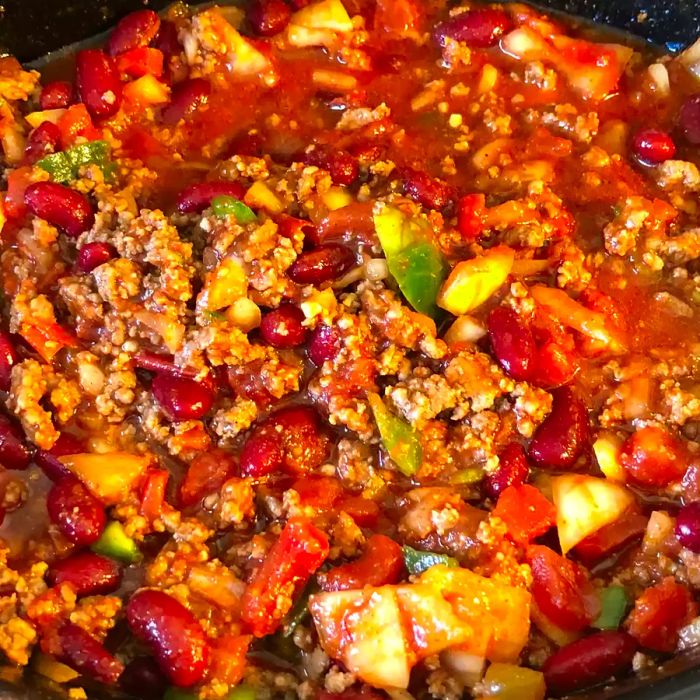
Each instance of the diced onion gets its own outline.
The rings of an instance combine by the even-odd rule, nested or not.
[[[481,680],[484,672],[485,661],[484,657],[478,656],[456,648],[445,650],[441,655],[441,660],[444,666],[450,670],[458,680],[462,682],[465,686],[472,686]]]
[[[661,63],[654,63],[649,66],[648,71],[654,86],[656,94],[660,97],[666,97],[670,95],[670,84],[667,67]]]
[[[456,319],[445,334],[445,341],[450,345],[456,344],[461,342],[476,343],[488,333],[483,324],[471,316],[467,315],[462,315]]]
[[[700,78],[700,39],[698,39],[689,47],[678,56],[678,61],[697,77]]]
[[[344,72],[334,70],[322,69],[314,69],[312,76],[312,81],[314,85],[323,89],[331,91],[344,92],[354,90],[357,86],[358,82],[354,76]]]
[[[365,273],[367,278],[372,281],[379,281],[388,278],[388,268],[386,260],[382,258],[370,259],[365,264]]]

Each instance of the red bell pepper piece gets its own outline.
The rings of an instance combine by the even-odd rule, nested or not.
[[[543,534],[555,524],[556,518],[556,510],[553,504],[545,498],[537,488],[527,484],[508,486],[501,494],[493,511],[493,515],[498,517],[505,523],[508,533],[514,541],[526,543]]]
[[[158,77],[162,76],[164,59],[161,51],[157,49],[148,47],[138,47],[125,52],[116,57],[116,61],[117,67],[120,73],[128,75],[135,78],[148,74]]]
[[[78,347],[78,342],[73,334],[58,323],[50,323],[43,327],[23,323],[20,329],[20,334],[41,356],[47,362],[51,362],[54,356],[64,347]]]
[[[262,564],[257,570],[247,587],[242,599],[242,619],[254,636],[262,637],[273,632],[278,628],[283,617],[292,607],[295,596],[305,585],[329,554],[329,543],[326,535],[305,518],[293,518],[287,522],[278,540],[271,548]]]

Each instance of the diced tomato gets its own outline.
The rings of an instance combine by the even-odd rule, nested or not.
[[[31,181],[32,166],[23,166],[9,172],[7,179],[7,190],[4,200],[4,210],[7,217],[11,219],[20,219],[24,217],[27,211],[24,202],[24,194]]]
[[[574,547],[574,553],[583,563],[589,566],[620,550],[636,539],[641,538],[647,527],[648,517],[639,513],[629,513],[587,537]]]
[[[379,519],[380,509],[377,503],[361,496],[348,496],[340,500],[336,505],[336,510],[344,512],[351,516],[357,525],[370,528],[375,527]]]
[[[338,480],[331,477],[311,477],[296,480],[291,487],[299,494],[302,505],[311,506],[319,510],[330,510],[341,496],[343,491]]]
[[[232,687],[236,685],[242,680],[246,663],[246,655],[252,639],[251,635],[225,635],[215,640],[211,647],[208,675],[220,682]]]
[[[533,576],[532,594],[541,612],[557,626],[568,631],[576,631],[584,629],[596,618],[600,611],[599,599],[585,571],[577,564],[557,554],[546,546],[534,545],[527,549],[527,560],[531,567]]]
[[[41,356],[46,362],[50,362],[57,353],[65,347],[78,347],[78,342],[74,335],[59,324],[54,322],[41,327],[23,323],[20,329],[20,334]]]
[[[148,47],[138,47],[125,52],[116,57],[116,61],[119,72],[126,74],[132,77],[140,77],[146,74],[150,74],[156,77],[160,77],[163,72],[163,54],[160,50]]]
[[[405,573],[405,569],[402,549],[395,541],[381,534],[375,534],[367,541],[363,554],[357,559],[347,564],[335,567],[317,576],[321,589],[325,591],[335,591],[357,589],[366,586],[378,586],[397,583]]]
[[[698,606],[693,599],[687,587],[676,582],[673,577],[666,577],[658,584],[645,590],[637,600],[625,624],[629,633],[638,640],[641,646],[660,652],[672,652],[676,649],[679,630],[698,614]]]
[[[185,453],[200,452],[208,449],[211,443],[211,437],[204,426],[201,422],[195,424],[185,432],[175,435],[171,439],[172,448],[177,448],[177,453]]]
[[[190,464],[178,491],[179,503],[181,507],[191,506],[201,501],[205,496],[218,490],[236,471],[236,462],[230,454],[220,449],[214,449],[196,456]]]
[[[293,606],[295,594],[299,592],[327,557],[329,552],[329,543],[326,535],[305,518],[295,518],[288,521],[276,543],[272,546],[262,564],[256,571],[247,587],[242,599],[242,618],[254,636],[261,637],[276,631],[283,617]]]
[[[374,31],[403,36],[412,32],[417,32],[421,30],[422,18],[418,3],[414,0],[377,0],[374,21]]]
[[[556,510],[553,504],[543,496],[541,492],[533,486],[527,484],[508,486],[500,495],[496,506],[493,511],[493,515],[500,518],[505,524],[509,535],[517,542],[528,542],[543,534],[555,524],[556,516]]]
[[[169,472],[162,470],[153,470],[147,474],[142,491],[141,506],[141,514],[151,522],[160,516],[165,499],[166,488],[169,477]]]
[[[461,197],[458,201],[457,208],[458,228],[463,238],[467,241],[472,241],[477,239],[483,231],[484,227],[484,219],[486,212],[485,195],[481,194],[471,194]]]
[[[81,136],[90,141],[99,139],[101,135],[98,129],[96,129],[88,112],[84,104],[81,103],[69,106],[59,119],[57,125],[61,134],[61,147],[65,149],[73,145],[77,138]]]
[[[650,425],[638,430],[627,438],[621,447],[619,459],[630,480],[640,486],[651,487],[663,487],[682,478],[687,467],[687,455],[685,447],[681,441],[667,430],[658,426]]]

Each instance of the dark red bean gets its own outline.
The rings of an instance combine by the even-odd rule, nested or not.
[[[283,452],[280,437],[262,433],[253,433],[247,440],[243,447],[240,457],[240,471],[243,476],[259,478],[278,470],[283,463]]]
[[[453,203],[456,196],[454,190],[447,184],[420,171],[412,169],[405,169],[403,172],[404,184],[404,193],[409,197],[423,206],[430,209],[442,210]]]
[[[40,96],[40,106],[41,110],[47,110],[65,108],[72,104],[75,100],[75,94],[74,87],[69,81],[53,81],[45,85],[42,89]]]
[[[124,668],[123,664],[109,653],[102,644],[82,628],[71,622],[64,622],[56,632],[58,649],[56,655],[58,659],[80,673],[106,684],[113,684],[117,682]]]
[[[164,123],[171,126],[176,124],[182,119],[187,119],[200,107],[207,103],[211,90],[210,82],[203,78],[190,78],[179,83],[173,87],[169,104],[163,108],[161,116]]]
[[[487,476],[484,482],[485,490],[491,498],[495,499],[509,486],[521,486],[527,478],[529,473],[529,467],[523,447],[519,443],[510,442],[499,455],[499,466],[496,471]]]
[[[172,356],[162,355],[146,351],[142,351],[133,356],[135,366],[152,372],[169,374],[176,377],[196,378],[198,370],[186,367],[181,367],[175,364]]]
[[[586,407],[569,386],[553,391],[553,403],[551,412],[536,431],[529,445],[529,456],[539,467],[568,468],[574,464],[583,451],[588,435],[588,417]]]
[[[258,34],[264,36],[272,36],[282,31],[288,25],[291,15],[291,9],[284,0],[255,0],[249,5],[247,15],[253,29]]]
[[[152,657],[137,657],[127,664],[119,680],[120,687],[128,694],[138,698],[160,698],[169,686],[167,680],[160,670],[159,666]]]
[[[681,544],[688,549],[695,553],[700,553],[700,502],[693,502],[684,506],[678,513],[675,528],[675,534]]]
[[[45,121],[29,133],[25,148],[25,162],[31,165],[47,155],[55,153],[60,147],[61,132],[53,122]]]
[[[627,670],[631,667],[632,660],[637,648],[637,643],[631,636],[623,632],[613,631],[602,631],[571,643],[557,650],[545,663],[542,669],[549,692],[558,695],[565,694],[604,682],[611,677]]]
[[[700,93],[687,98],[680,110],[678,120],[680,129],[686,140],[692,144],[700,144]]]
[[[214,400],[214,392],[209,384],[184,377],[177,377],[167,374],[159,374],[153,379],[152,388],[154,396],[161,407],[172,420],[194,420],[202,418],[212,407]]]
[[[163,53],[165,66],[167,66],[171,58],[181,52],[182,48],[178,36],[178,29],[174,22],[167,20],[161,20],[160,27],[158,33],[151,43],[152,47],[158,49]]]
[[[108,55],[113,57],[132,49],[148,46],[158,33],[160,25],[160,19],[157,13],[148,9],[133,11],[120,20],[110,35],[106,45],[106,51]]]
[[[121,103],[122,87],[118,71],[112,59],[99,49],[89,49],[78,52],[76,62],[76,84],[81,100],[94,118],[108,118],[117,112]]]
[[[19,361],[19,357],[12,339],[8,333],[0,330],[0,390],[5,391],[9,390],[11,383],[11,374],[13,366]]]
[[[501,36],[511,29],[512,23],[509,17],[504,11],[493,8],[483,8],[463,12],[440,23],[435,28],[434,37],[439,46],[445,46],[447,38],[457,42],[463,42],[473,48],[485,48],[495,45]]]
[[[27,468],[31,460],[32,453],[30,448],[25,441],[23,433],[16,423],[4,415],[0,415],[0,464],[7,469],[19,470],[23,470]]]
[[[39,466],[48,478],[55,482],[57,482],[66,477],[72,477],[72,473],[58,458],[65,455],[78,454],[85,452],[85,446],[82,441],[67,433],[61,433],[55,444],[48,450],[37,450],[34,459],[35,463]]]
[[[317,366],[321,366],[325,361],[332,360],[336,357],[340,349],[341,345],[340,335],[335,327],[326,325],[320,325],[314,330],[309,343],[308,352],[309,359]]]
[[[94,214],[91,204],[84,195],[63,185],[52,182],[36,182],[27,188],[24,195],[24,203],[33,214],[45,220],[63,231],[69,236],[75,238],[92,226],[94,222]]]
[[[494,309],[488,317],[488,329],[492,347],[496,358],[508,375],[517,381],[524,381],[529,379],[534,375],[537,350],[534,337],[530,328],[511,307],[501,306]]]
[[[107,262],[115,257],[116,253],[115,249],[110,244],[103,242],[91,242],[82,246],[78,252],[76,261],[79,269],[84,272],[89,273],[97,267]]]
[[[288,276],[295,282],[302,284],[311,284],[318,285],[337,278],[341,276],[356,264],[356,260],[354,252],[344,245],[333,243],[321,245],[301,254],[288,270]]]
[[[359,166],[358,159],[347,151],[340,149],[332,149],[318,145],[317,147],[305,154],[305,162],[328,171],[334,183],[348,186],[354,183],[357,179],[359,175]]]
[[[161,669],[171,682],[178,687],[189,687],[201,681],[208,666],[209,646],[201,626],[192,613],[173,597],[161,591],[153,590],[140,590],[133,595],[129,601],[126,612],[129,625],[135,636],[148,645],[156,658]]]
[[[676,148],[672,138],[668,133],[659,130],[651,129],[646,129],[636,133],[632,142],[633,151],[637,158],[643,163],[651,165],[656,165],[662,162],[673,158],[676,152]]]
[[[222,180],[215,180],[198,183],[191,185],[180,192],[177,198],[177,208],[180,213],[197,213],[202,211],[209,206],[212,199],[218,196],[229,196],[242,201],[245,193],[245,188],[238,182]]]
[[[50,519],[68,540],[79,546],[87,546],[95,542],[100,536],[106,524],[106,516],[104,507],[86,488],[81,482],[72,477],[67,477],[54,484],[47,495],[47,507]]]
[[[112,559],[90,552],[79,552],[53,564],[49,571],[48,580],[51,586],[67,583],[71,584],[78,596],[105,594],[115,591],[119,588],[121,581],[121,571],[117,562]]]
[[[262,318],[260,329],[260,334],[263,341],[276,348],[282,348],[297,347],[306,341],[308,330],[302,325],[305,318],[304,313],[296,306],[285,304],[276,309],[265,314]]]

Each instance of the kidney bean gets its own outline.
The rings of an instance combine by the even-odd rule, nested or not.
[[[687,453],[683,444],[678,438],[665,429],[658,426],[650,425],[638,430],[627,438],[621,447],[619,459],[626,472],[628,478],[640,486],[655,488],[666,486],[672,482],[680,480],[684,476],[687,464]]]
[[[675,154],[676,148],[672,138],[668,133],[654,129],[646,129],[636,133],[632,142],[632,146],[634,153],[639,160],[643,163],[651,165],[656,165],[666,160],[672,159]]]
[[[405,568],[402,549],[395,541],[381,534],[374,534],[368,539],[363,552],[359,558],[347,564],[335,567],[326,572],[318,573],[317,579],[322,590],[327,591],[337,591],[363,588],[365,586],[379,586],[398,583],[405,573]]]
[[[288,270],[288,276],[295,282],[302,284],[311,284],[318,285],[337,278],[341,276],[356,264],[356,258],[352,250],[343,245],[335,243],[329,243],[321,245],[301,254]]]
[[[113,60],[102,51],[97,49],[89,49],[78,52],[76,62],[76,81],[78,92],[82,101],[92,116],[96,118],[107,118],[113,116],[118,110],[121,103],[122,87],[118,72]]]
[[[558,695],[565,694],[604,682],[611,677],[629,669],[637,647],[635,640],[627,633],[615,631],[602,631],[573,642],[557,650],[545,663],[542,669],[548,691]]]
[[[409,197],[423,206],[430,209],[443,210],[454,202],[455,198],[455,192],[450,186],[440,180],[431,177],[423,172],[412,169],[404,169],[403,173],[404,183],[404,193]]]
[[[123,664],[109,653],[102,644],[82,628],[71,622],[64,622],[56,632],[59,651],[56,655],[58,659],[80,673],[90,677],[100,682],[111,685],[117,682],[124,668]]]
[[[65,477],[72,477],[72,472],[57,458],[65,455],[85,453],[85,446],[82,441],[67,433],[61,433],[55,444],[48,450],[38,450],[34,456],[35,463],[40,467],[47,477],[54,482],[58,482]]]
[[[308,330],[302,325],[305,318],[304,314],[299,307],[290,304],[286,304],[265,314],[262,318],[260,329],[261,338],[270,345],[276,348],[286,348],[299,346],[306,341]]]
[[[53,81],[43,86],[39,101],[41,110],[48,110],[65,108],[72,104],[75,100],[75,92],[74,87],[69,81]]]
[[[272,36],[282,31],[288,25],[291,15],[291,9],[284,0],[255,0],[249,5],[247,15],[252,27],[257,34],[264,36]]]
[[[60,147],[61,133],[56,125],[48,121],[44,121],[39,126],[32,130],[28,137],[25,148],[25,162],[29,164],[33,164],[45,156],[56,152]]]
[[[179,83],[173,87],[169,104],[163,108],[161,115],[162,121],[168,125],[176,125],[180,120],[189,118],[198,108],[207,103],[211,90],[210,82],[203,78],[189,78]]]
[[[309,343],[308,352],[309,359],[317,366],[321,366],[325,361],[332,360],[337,356],[341,346],[340,336],[336,328],[326,325],[319,325],[313,332]]]
[[[532,331],[529,327],[511,307],[502,306],[495,308],[488,316],[488,330],[494,354],[496,358],[508,375],[517,381],[525,381],[533,376],[535,369],[537,349]]]
[[[63,231],[69,236],[75,238],[85,231],[91,228],[94,222],[94,214],[91,204],[84,195],[63,185],[52,182],[39,182],[31,184],[25,191],[24,203],[33,214],[45,220]]]
[[[50,519],[68,540],[79,546],[87,546],[95,542],[100,536],[106,524],[106,516],[104,507],[87,489],[81,482],[72,477],[66,477],[53,485],[47,496],[47,507]]]
[[[167,374],[157,374],[152,383],[152,389],[154,396],[161,407],[172,420],[194,420],[202,418],[211,408],[214,402],[214,393],[212,388],[209,384],[184,377],[178,377]]]
[[[168,683],[155,660],[150,657],[137,657],[127,664],[119,680],[120,687],[127,693],[137,698],[160,698],[167,689]]]
[[[499,466],[497,470],[487,476],[484,482],[485,490],[490,497],[496,499],[509,486],[521,486],[525,481],[529,473],[529,467],[523,447],[519,443],[511,442],[499,453]]]
[[[156,373],[163,373],[178,377],[184,377],[193,378],[197,376],[198,371],[194,369],[185,367],[181,367],[175,364],[172,356],[162,355],[146,351],[142,351],[134,355],[133,359],[136,366],[142,369]]]
[[[246,441],[242,449],[240,459],[241,475],[259,478],[268,474],[280,468],[283,462],[283,452],[280,439],[276,436],[254,432]]]
[[[485,48],[495,45],[501,36],[511,29],[512,23],[509,17],[504,11],[493,8],[481,8],[461,13],[442,22],[437,25],[434,32],[435,39],[439,46],[444,47],[448,38],[457,42],[463,42],[473,48]]]
[[[157,34],[151,43],[152,47],[163,52],[165,66],[167,66],[171,58],[181,52],[182,48],[178,36],[178,29],[174,22],[167,20],[162,20]]]
[[[160,25],[160,18],[154,10],[144,9],[131,12],[121,19],[113,30],[106,44],[106,51],[109,56],[113,57],[125,52],[136,48],[148,46],[158,33]]]
[[[103,242],[91,242],[82,246],[78,252],[76,262],[79,269],[87,274],[97,267],[107,262],[116,256],[116,250],[110,244]]]
[[[202,628],[192,613],[173,597],[159,590],[142,589],[134,594],[129,601],[126,611],[129,626],[135,636],[148,645],[155,656],[161,670],[173,684],[179,687],[189,687],[201,681],[208,666],[209,646]]]
[[[678,513],[675,528],[675,534],[681,544],[688,549],[695,553],[700,553],[700,502],[693,502],[685,505]]]
[[[29,465],[32,456],[31,449],[24,440],[24,436],[20,428],[10,419],[4,415],[0,415],[0,464],[7,469],[20,470],[26,469]]]
[[[588,435],[588,415],[585,405],[569,386],[553,391],[553,403],[551,412],[537,429],[530,443],[528,451],[530,457],[539,467],[568,468],[574,464],[583,451]]]
[[[700,144],[700,93],[688,97],[681,107],[678,118],[679,127],[686,140],[692,144]]]
[[[359,164],[357,158],[345,150],[339,149],[332,149],[322,146],[317,147],[305,154],[305,162],[328,171],[334,183],[348,186],[354,183],[357,179],[359,175]]]
[[[78,596],[104,594],[112,592],[119,588],[121,581],[121,571],[119,565],[112,559],[87,551],[74,554],[67,558],[54,563],[49,570],[48,579],[51,586],[67,583],[71,584]]]
[[[215,180],[198,183],[191,185],[180,192],[177,198],[177,208],[180,213],[197,213],[202,211],[208,207],[214,197],[221,196],[229,196],[242,201],[245,193],[244,187],[239,182],[220,180]]]
[[[9,334],[0,330],[0,390],[5,391],[9,390],[11,383],[11,374],[13,366],[20,360],[13,341]]]

